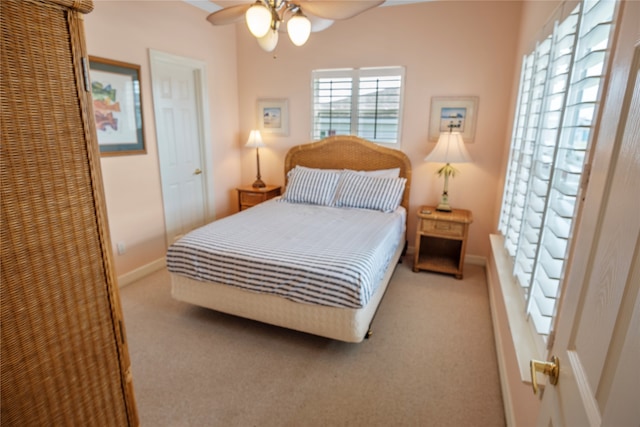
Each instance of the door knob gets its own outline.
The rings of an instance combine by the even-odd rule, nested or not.
[[[195,168],[194,175],[198,175],[202,173],[201,169],[197,168],[196,170]]]
[[[532,385],[534,394],[538,394],[538,390],[537,377],[536,379],[537,372],[541,372],[549,377],[549,381],[551,385],[556,385],[558,381],[560,365],[559,367],[559,360],[556,356],[552,356],[550,362],[547,362],[535,360],[530,360],[530,368]]]

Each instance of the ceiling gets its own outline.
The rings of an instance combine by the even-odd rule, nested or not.
[[[221,9],[225,6],[228,6],[233,4],[246,3],[250,2],[250,0],[244,1],[227,1],[229,0],[215,1],[217,2],[206,0],[183,0],[183,1],[210,13],[217,11]],[[386,0],[382,6],[390,6],[424,2],[432,0]]]

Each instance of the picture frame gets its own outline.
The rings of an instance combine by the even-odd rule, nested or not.
[[[258,99],[257,104],[257,129],[262,133],[271,134],[281,136],[288,136],[289,132],[289,124],[288,99]]]
[[[141,86],[139,65],[93,56],[89,56],[89,62],[93,110],[99,148],[101,156],[114,156],[138,154],[146,154],[143,123]]]
[[[471,143],[474,139],[479,98],[472,96],[466,96],[464,97],[432,97],[431,102],[429,133],[429,139],[432,141],[437,141],[441,133],[450,131],[449,127],[453,125],[453,131],[457,131],[461,133],[465,143]]]

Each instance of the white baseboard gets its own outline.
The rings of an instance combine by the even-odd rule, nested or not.
[[[465,258],[465,263],[486,267],[487,263],[487,258],[483,256],[475,255],[466,255]]]
[[[118,283],[120,288],[128,285],[166,266],[166,261],[165,256],[152,262],[142,266],[130,272],[118,277]]]

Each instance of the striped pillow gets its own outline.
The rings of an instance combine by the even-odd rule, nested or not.
[[[339,182],[335,201],[334,205],[338,207],[351,207],[378,210],[385,212],[392,212],[398,207],[401,202],[406,182],[406,178],[388,178],[369,176],[348,172],[344,172],[341,177]]]
[[[304,203],[308,204],[332,206],[337,186],[341,173],[336,171],[309,168],[297,166],[288,173],[288,184],[281,200],[294,203]]]

